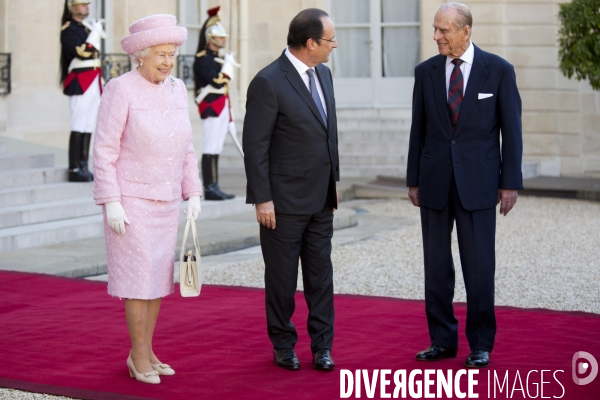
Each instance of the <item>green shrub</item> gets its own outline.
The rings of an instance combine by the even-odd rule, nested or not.
[[[559,18],[562,26],[559,31],[559,53],[560,63],[559,67],[562,73],[570,79],[574,74],[577,80],[588,79],[594,90],[600,90],[600,0],[574,0],[570,3],[560,4]]]

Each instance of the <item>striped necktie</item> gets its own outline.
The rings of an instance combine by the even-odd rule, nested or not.
[[[453,132],[456,128],[460,113],[463,97],[463,76],[460,67],[463,61],[459,59],[451,60],[454,65],[450,78],[448,94],[448,105],[450,120]]]
[[[309,77],[310,91],[312,97],[323,119],[326,128],[327,126],[327,119],[326,115],[324,111],[323,105],[319,96],[315,81],[313,68],[306,70]]]

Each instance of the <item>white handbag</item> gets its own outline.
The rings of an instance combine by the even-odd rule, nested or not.
[[[200,248],[196,229],[195,220],[187,219],[186,225],[184,231],[180,254],[180,276],[179,280],[180,284],[180,292],[183,297],[192,297],[199,296],[201,290],[202,280],[200,264]],[[193,240],[195,251],[193,255],[191,250],[185,253],[185,248],[190,226],[192,231]]]

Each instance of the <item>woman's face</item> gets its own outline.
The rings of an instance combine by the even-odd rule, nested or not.
[[[149,55],[147,57],[140,60],[139,72],[149,81],[155,84],[159,84],[165,80],[171,73],[175,65],[176,59],[177,47],[173,44],[164,44],[151,47]]]

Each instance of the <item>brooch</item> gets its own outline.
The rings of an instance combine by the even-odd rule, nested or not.
[[[176,83],[175,79],[171,76],[169,76],[172,86],[172,91],[174,92],[176,84]]]

